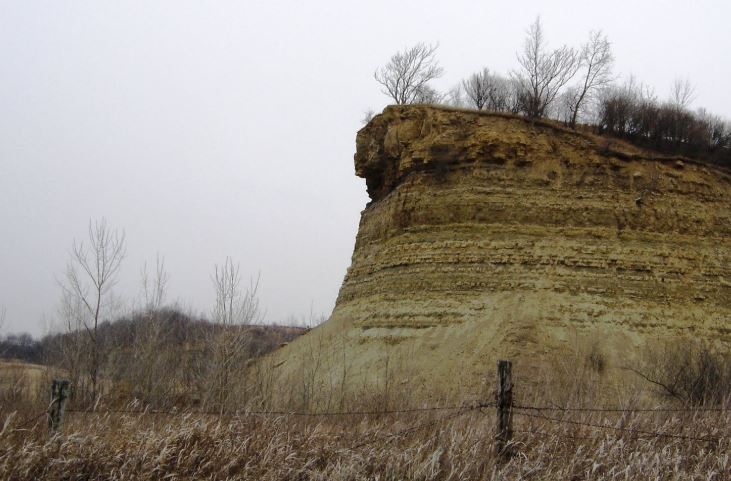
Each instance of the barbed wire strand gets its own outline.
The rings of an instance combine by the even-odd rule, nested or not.
[[[688,412],[692,413],[699,412],[726,412],[730,410],[724,407],[718,408],[697,408],[693,407],[689,408],[591,408],[571,407],[549,406],[529,406],[517,404],[513,404],[513,409],[519,409],[539,411],[554,411],[577,412],[623,412],[638,413],[661,412]]]
[[[589,423],[572,420],[555,418],[538,414],[534,414],[516,411],[514,411],[514,414],[560,423],[584,426],[602,429],[608,429],[620,431],[652,437],[663,437],[696,441],[709,442],[717,442],[723,439],[729,439],[725,436],[709,437],[699,437],[657,432],[651,431],[647,431],[629,428],[625,428],[603,424]]]
[[[541,431],[529,430],[513,430],[513,433],[525,434],[529,434],[550,437],[555,437],[557,433],[549,433]],[[565,434],[559,435],[563,438],[567,438],[577,440],[595,440],[598,438],[586,436],[577,436]]]
[[[480,403],[471,405],[467,404],[460,405],[384,410],[342,411],[310,412],[278,410],[246,410],[236,411],[229,414],[250,415],[271,415],[313,417],[337,416],[376,415],[412,413],[434,411],[459,410],[468,407],[494,407],[496,403]],[[535,406],[519,404],[513,404],[513,409],[536,411],[569,412],[607,412],[626,413],[681,412],[695,413],[708,412],[731,412],[729,408],[724,407],[714,408],[693,407],[689,408],[617,408],[613,407],[605,408],[572,407],[552,406]],[[152,410],[110,409],[99,410],[81,409],[65,409],[68,413],[107,414],[111,413],[120,414],[148,414],[177,415],[182,414],[221,415],[221,411]]]
[[[543,406],[512,405],[513,414],[557,423],[620,431],[642,436],[659,437],[707,442],[717,442],[730,438],[726,436],[701,437],[642,430],[595,423],[584,422],[568,419],[562,419],[524,411],[596,412],[710,412],[725,411],[725,409],[692,409],[658,408],[636,409],[601,408],[567,408]],[[451,410],[456,412],[431,421],[407,428],[396,433],[391,433],[383,437],[356,444],[347,449],[357,449],[373,442],[397,438],[435,425],[473,411],[489,407],[495,407],[495,403],[478,403],[473,405],[427,407],[392,410],[340,411],[313,413],[290,411],[247,411],[232,413],[233,416],[248,415],[273,415],[311,417],[334,416],[360,416],[428,412]],[[107,415],[113,413],[145,415],[146,414],[183,415],[195,414],[220,416],[222,412],[192,412],[169,410],[130,410],[110,409],[101,411],[95,410],[67,409],[66,412],[75,413]],[[12,431],[23,430],[48,414],[47,410],[21,422],[20,426]],[[530,431],[514,430],[517,433],[543,435],[548,436],[551,434],[538,431]],[[565,435],[570,438],[588,440],[596,438]]]
[[[27,419],[20,423],[19,427],[12,429],[14,431],[20,431],[25,429],[36,422],[42,417],[47,415],[48,413],[45,411],[35,416],[28,419]]]
[[[395,433],[390,433],[385,436],[361,442],[347,448],[349,450],[355,450],[378,441],[389,441],[393,439],[411,434],[420,430],[435,426],[445,421],[456,418],[474,410],[479,409],[479,405],[473,407],[469,407],[455,413],[452,413],[432,421],[407,428]]]
[[[458,406],[443,406],[416,408],[385,410],[353,411],[300,412],[296,411],[273,410],[269,411],[263,410],[245,410],[230,412],[224,412],[223,415],[273,415],[307,417],[346,416],[356,416],[379,415],[411,413],[468,409],[488,407],[494,407],[495,403],[480,403],[476,404],[465,404]],[[116,414],[137,414],[141,415],[150,414],[175,415],[188,414],[211,415],[218,416],[222,414],[220,411],[146,410],[108,409],[101,410],[75,409],[65,409],[69,413],[96,414],[102,415],[111,413]]]
[[[48,416],[52,405],[58,401],[58,397],[51,400],[51,401],[45,411],[41,412],[37,416],[29,418],[20,423],[20,427],[12,429],[12,431],[20,431],[25,429],[36,422],[43,416]]]

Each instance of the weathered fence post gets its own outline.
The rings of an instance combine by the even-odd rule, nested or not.
[[[496,454],[501,457],[509,457],[511,451],[509,446],[512,436],[512,365],[511,361],[505,360],[497,360],[497,380],[496,403],[497,415]]]
[[[60,432],[62,428],[63,418],[66,405],[69,395],[70,382],[67,380],[61,380],[53,379],[51,386],[51,401],[48,413],[49,415],[49,426],[51,435],[53,435]]]

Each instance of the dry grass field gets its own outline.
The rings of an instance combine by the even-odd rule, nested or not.
[[[143,407],[129,404],[124,412],[80,412],[69,409],[62,436],[49,437],[40,405],[20,413],[3,409],[0,427],[0,479],[11,481],[30,480],[457,480],[693,480],[718,481],[731,479],[731,419],[729,402],[704,408],[688,408],[673,402],[640,403],[628,394],[617,410],[601,410],[594,401],[584,405],[572,398],[572,406],[589,406],[586,411],[554,403],[549,392],[532,392],[518,397],[514,414],[514,433],[510,458],[501,458],[494,453],[495,408],[470,405],[442,409],[370,414],[338,415],[264,414],[252,411],[223,416],[182,411],[131,413]]]
[[[0,360],[0,398],[5,404],[22,401],[26,402],[29,400],[36,402],[41,398],[45,399],[48,394],[48,380],[51,378],[52,374],[48,367],[14,360]]]
[[[248,381],[241,386],[228,385],[236,394],[250,390],[270,394],[220,408],[189,404],[148,404],[107,394],[92,404],[71,398],[61,434],[51,436],[48,429],[48,385],[53,373],[48,367],[4,361],[0,373],[4,388],[0,397],[0,481],[63,480],[459,480],[666,480],[731,481],[731,400],[727,357],[674,350],[674,356],[662,355],[644,370],[651,377],[675,382],[674,395],[627,370],[609,375],[603,365],[582,353],[539,371],[518,363],[513,373],[513,434],[508,456],[496,455],[495,372],[487,371],[476,391],[441,391],[434,384],[427,399],[402,382],[408,374],[393,367],[371,385],[359,385],[346,377],[334,385],[319,384],[303,369],[301,379],[290,379],[284,392],[264,388],[271,380],[272,370],[248,378],[233,373],[232,382]],[[683,372],[688,375],[668,379],[667,373]],[[121,387],[106,379],[113,393]],[[269,366],[264,361],[253,366]]]
[[[376,418],[318,419],[296,420],[289,416],[244,415],[223,419],[191,415],[166,416],[146,415],[69,415],[66,435],[48,439],[41,425],[29,430],[19,429],[15,420],[7,420],[0,436],[0,478],[7,480],[49,480],[72,479],[98,480],[227,479],[280,480],[358,480],[373,479],[396,480],[521,479],[570,480],[727,480],[731,469],[728,414],[596,415],[587,413],[559,417],[578,423],[605,424],[639,432],[658,431],[683,436],[726,436],[725,440],[705,441],[659,437],[611,429],[601,430],[576,424],[550,422],[543,419],[517,416],[512,458],[501,462],[494,454],[491,441],[494,430],[492,413],[472,411],[464,413],[383,416]]]

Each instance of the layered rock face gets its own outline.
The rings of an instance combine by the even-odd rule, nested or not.
[[[649,344],[698,336],[725,347],[731,346],[731,174],[690,161],[658,157],[623,143],[514,117],[421,106],[393,106],[387,108],[357,134],[356,175],[365,178],[371,201],[362,214],[351,265],[344,280],[332,318],[319,330],[330,349],[346,351],[355,368],[365,369],[383,355],[394,356],[410,366],[410,379],[455,383],[456,373],[472,380],[503,356],[535,362],[574,350],[577,344],[593,343],[611,365],[619,366]]]

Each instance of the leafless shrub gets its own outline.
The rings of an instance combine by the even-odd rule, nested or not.
[[[453,107],[462,108],[467,106],[464,96],[464,92],[461,84],[457,84],[447,91],[444,99],[443,99],[446,104]]]
[[[589,364],[593,371],[599,373],[603,373],[606,367],[606,360],[604,355],[600,348],[599,343],[593,343],[588,355],[588,360]]]
[[[713,351],[706,343],[688,340],[649,351],[639,368],[631,369],[643,379],[660,389],[661,393],[676,399],[687,405],[696,405],[719,404],[731,399],[731,354]]]
[[[373,109],[369,109],[364,112],[363,117],[360,122],[364,125],[368,124],[371,120],[374,117],[375,113]]]
[[[653,91],[631,79],[622,86],[607,89],[599,100],[599,107],[597,128],[599,132],[626,138],[636,143],[649,146],[657,150],[692,156],[710,163],[731,166],[731,124],[717,116],[709,115],[704,109],[694,113],[679,106],[680,100],[667,103],[659,103]]]
[[[415,97],[413,103],[427,104],[434,105],[441,104],[445,99],[445,95],[428,85],[424,85],[418,89]]]
[[[240,267],[228,257],[222,266],[216,265],[213,280],[216,297],[216,301],[212,317],[216,328],[212,329],[207,342],[208,355],[204,362],[203,377],[205,389],[203,395],[203,406],[209,406],[222,411],[234,404],[237,406],[246,405],[247,386],[241,384],[247,380],[244,371],[246,361],[249,357],[250,329],[252,325],[261,322],[261,315],[257,294],[259,279],[252,280],[247,290],[241,287]]]
[[[173,347],[169,342],[169,324],[165,323],[163,318],[165,314],[163,310],[169,277],[165,268],[165,259],[157,255],[154,272],[150,273],[146,262],[141,271],[142,297],[143,304],[138,327],[133,336],[132,345],[132,359],[117,363],[128,371],[128,375],[123,378],[131,383],[134,397],[152,406],[168,406],[169,396],[175,389],[176,377],[172,368],[173,356],[179,361],[181,354],[170,352]]]
[[[481,110],[516,113],[519,111],[518,98],[518,83],[511,79],[506,78],[500,75],[491,73],[487,67],[482,70],[475,73],[462,81],[460,90],[464,93],[467,106]]]

